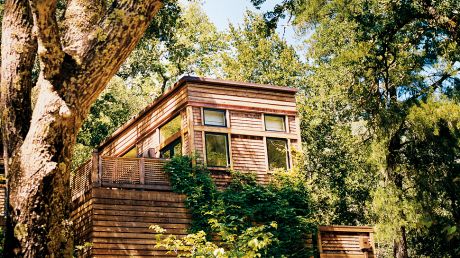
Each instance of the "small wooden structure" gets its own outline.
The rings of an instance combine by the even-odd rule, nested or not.
[[[168,179],[162,170],[167,159],[178,154],[196,155],[197,161],[206,165],[212,172],[212,176],[218,186],[224,187],[230,181],[229,169],[256,173],[259,182],[266,183],[270,178],[270,171],[277,168],[289,169],[295,161],[295,154],[300,142],[300,133],[295,101],[296,90],[292,88],[217,80],[194,77],[184,77],[171,89],[156,100],[115,132],[94,151],[92,158],[76,170],[71,180],[73,213],[72,217],[75,227],[77,245],[92,244],[78,255],[84,257],[140,257],[144,256],[167,257],[164,250],[154,249],[154,233],[147,228],[155,223],[166,229],[168,233],[180,236],[186,234],[186,229],[190,222],[190,217],[183,203],[185,197],[171,191]]]
[[[363,258],[374,257],[374,250],[375,250],[373,234],[373,228],[364,226],[320,226],[319,228],[317,244],[318,244],[318,250],[321,258]]]

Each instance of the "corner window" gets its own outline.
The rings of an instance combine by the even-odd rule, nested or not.
[[[174,141],[168,145],[163,148],[160,152],[160,157],[163,158],[168,159],[173,157],[176,156],[182,155],[182,145],[181,138],[178,138],[178,139]]]
[[[181,116],[179,115],[177,116],[168,122],[164,125],[160,127],[160,142],[163,142],[173,135],[181,130]]]
[[[288,169],[288,158],[287,145],[287,141],[284,139],[267,138],[266,140],[267,144],[267,150],[268,158],[269,170],[277,169],[279,168],[284,169]]]
[[[207,133],[205,134],[206,156],[207,166],[214,167],[227,167],[229,162],[228,161],[228,139],[226,134]]]
[[[264,115],[265,125],[265,130],[268,131],[282,131],[282,132],[286,131],[285,128],[285,118],[284,116],[272,115]]]
[[[226,112],[225,110],[207,109],[203,109],[204,119],[204,125],[215,126],[226,127]]]

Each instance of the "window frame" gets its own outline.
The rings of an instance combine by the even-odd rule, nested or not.
[[[284,138],[268,137],[267,136],[265,141],[266,143],[266,148],[267,158],[266,156],[267,163],[267,167],[268,171],[272,171],[280,168],[273,168],[275,169],[270,168],[270,163],[268,145],[269,147],[268,141],[271,140],[281,140],[285,142],[286,154],[286,166],[284,169],[288,170],[291,168],[290,161],[290,157],[289,144],[288,139]]]
[[[202,121],[205,126],[219,127],[226,128],[228,127],[227,116],[227,110],[225,109],[206,108],[203,108],[202,111],[203,117]],[[224,125],[216,125],[206,124],[206,117],[205,112],[206,110],[219,112],[223,114],[224,121]]]
[[[270,132],[287,132],[286,120],[286,116],[285,115],[273,114],[264,114],[264,130]],[[282,131],[276,130],[268,130],[267,127],[266,118],[267,116],[276,117],[282,118],[283,123],[283,129]]]
[[[204,152],[206,156],[206,166],[212,168],[229,168],[230,166],[230,153],[229,138],[227,133],[206,132],[205,132],[204,133]],[[207,141],[207,135],[217,135],[224,136],[226,141],[226,165],[224,166],[210,166],[208,161],[209,155],[208,156]]]
[[[181,151],[180,155],[183,155],[182,150],[183,145],[182,141],[182,137],[179,137],[171,142],[167,145],[163,147],[160,151],[160,158],[164,158],[163,155],[165,152],[170,151],[171,151],[171,155],[172,154],[170,158],[174,157],[175,156],[174,149],[176,145],[180,144],[181,146]]]

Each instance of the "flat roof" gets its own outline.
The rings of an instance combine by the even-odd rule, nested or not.
[[[202,84],[215,85],[221,85],[231,87],[244,88],[277,92],[281,93],[296,94],[298,90],[295,88],[266,84],[262,84],[242,82],[233,81],[227,80],[206,78],[202,77],[189,76],[185,76],[180,79],[169,89],[160,96],[150,104],[149,104],[142,110],[138,114],[134,116],[104,140],[97,148],[97,150],[100,150],[110,143],[112,140],[129,127],[137,120],[145,116],[148,112],[156,107],[163,100],[181,88],[188,83]]]

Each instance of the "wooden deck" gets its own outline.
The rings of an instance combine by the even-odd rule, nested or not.
[[[93,188],[99,187],[108,188],[135,189],[162,190],[167,191],[171,189],[169,181],[163,169],[167,159],[149,158],[132,158],[99,156],[95,153],[92,158],[77,169],[71,179],[72,201],[82,196]]]

